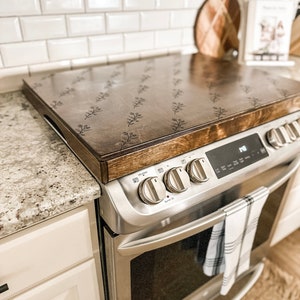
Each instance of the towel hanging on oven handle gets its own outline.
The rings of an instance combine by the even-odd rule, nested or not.
[[[211,227],[225,219],[225,212],[221,209],[206,216],[191,222],[165,232],[151,236],[142,238],[135,240],[126,241],[118,246],[118,251],[120,254],[125,256],[134,255],[160,248],[179,241],[189,237]],[[300,154],[289,164],[288,168],[281,173],[273,180],[268,184],[266,186],[270,193],[274,191],[291,177],[297,170],[300,166]],[[234,201],[241,201],[239,199]]]

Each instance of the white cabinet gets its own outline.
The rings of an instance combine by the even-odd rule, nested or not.
[[[286,237],[294,231],[300,227],[300,170],[298,170],[296,174],[292,177],[288,184],[284,197],[285,204],[280,214],[280,218],[270,245],[274,245]]]
[[[82,207],[7,237],[0,240],[0,285],[7,284],[9,289],[0,294],[0,300],[13,299],[50,299],[57,300],[62,299],[66,300],[77,299],[100,299],[94,253],[98,250],[94,249],[91,236],[89,213],[88,209]]]
[[[58,276],[51,280],[50,280],[14,298],[14,300],[83,300],[99,300],[99,295],[97,287],[97,280],[96,275],[95,264],[93,260],[90,260]]]

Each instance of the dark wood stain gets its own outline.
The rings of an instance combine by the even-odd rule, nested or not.
[[[23,92],[42,116],[46,116],[62,135],[68,145],[99,181],[105,183],[154,164],[273,120],[300,109],[300,83],[260,71],[250,67],[241,67],[237,63],[212,59],[199,54],[188,56],[176,55],[66,72],[59,73],[44,77],[32,77],[24,81]]]

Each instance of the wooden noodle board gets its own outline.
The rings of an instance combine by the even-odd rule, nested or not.
[[[25,79],[23,91],[35,108],[56,127],[65,141],[98,180],[105,183],[141,169],[216,141],[246,130],[296,111],[300,109],[300,82],[278,77],[252,68],[239,66],[236,62],[222,61],[197,54],[184,56],[176,55],[148,59],[51,74],[47,76],[36,76]]]

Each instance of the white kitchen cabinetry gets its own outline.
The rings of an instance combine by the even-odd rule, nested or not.
[[[85,262],[74,268],[66,272],[61,275],[57,276],[53,279],[46,282],[14,298],[14,300],[42,300],[40,299],[49,300],[87,300],[85,299],[94,300],[99,300],[99,295],[96,288],[97,284],[95,265],[94,260],[89,261]]]
[[[287,189],[284,196],[287,199],[284,199],[285,203],[284,207],[280,214],[279,222],[275,230],[271,243],[272,247],[274,245],[286,237],[294,231],[300,227],[300,169],[291,179],[288,184]]]
[[[96,267],[97,260],[94,256],[97,251],[92,240],[91,222],[89,216],[89,209],[82,207],[7,237],[0,240],[0,285],[7,284],[9,289],[0,294],[0,300],[12,299],[25,300],[62,300],[82,300],[99,300],[101,293],[98,282],[102,282]]]

